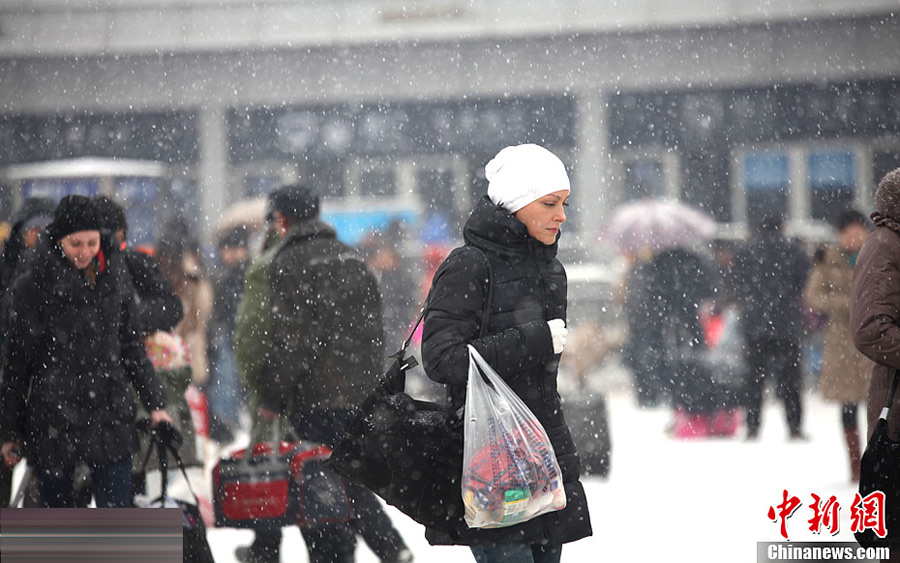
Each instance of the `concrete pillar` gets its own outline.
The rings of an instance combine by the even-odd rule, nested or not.
[[[587,89],[577,93],[576,128],[576,147],[573,187],[579,191],[577,223],[579,239],[588,248],[593,248],[598,229],[613,200],[610,191],[612,187],[612,174],[609,150],[610,150],[606,121],[607,110],[602,91]]]
[[[197,177],[197,200],[200,211],[199,226],[203,237],[208,240],[223,211],[232,200],[227,181],[228,159],[228,142],[225,109],[221,106],[206,106],[199,113],[200,158]]]

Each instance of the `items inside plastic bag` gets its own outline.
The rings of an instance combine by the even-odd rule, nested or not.
[[[462,482],[462,495],[465,508],[465,520],[470,528],[493,528],[518,524],[539,515],[564,508],[566,499],[559,466],[553,449],[545,430],[531,411],[507,385],[473,347],[469,346],[469,367],[464,426],[464,460]]]

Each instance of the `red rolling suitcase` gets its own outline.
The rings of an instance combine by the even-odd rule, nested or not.
[[[295,524],[310,525],[322,522],[343,522],[352,518],[352,508],[342,479],[332,472],[323,470],[320,463],[331,455],[331,450],[325,446],[309,442],[292,443],[281,441],[273,454],[271,443],[257,443],[249,450],[240,450],[220,460],[213,470],[213,495],[216,526],[240,528],[275,529]]]

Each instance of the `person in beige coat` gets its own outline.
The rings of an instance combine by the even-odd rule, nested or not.
[[[170,283],[183,305],[184,314],[181,321],[172,332],[182,338],[188,347],[190,355],[189,362],[191,367],[193,384],[203,387],[209,380],[207,353],[207,327],[212,312],[214,296],[212,285],[204,270],[199,246],[187,232],[187,228],[178,221],[173,221],[167,228],[156,249],[156,258],[163,276]]]
[[[182,320],[171,332],[186,344],[188,355],[186,367],[170,373],[176,375],[190,373],[190,382],[204,395],[209,378],[207,351],[207,328],[213,306],[213,290],[202,263],[200,247],[183,218],[177,218],[164,226],[163,234],[157,244],[155,256],[161,272],[181,301],[184,313]],[[208,431],[208,412],[204,424],[194,426],[196,451],[199,461],[203,463],[216,458],[214,444]]]
[[[838,245],[827,245],[820,260],[814,265],[805,287],[804,297],[809,307],[828,316],[824,347],[824,357],[819,383],[820,390],[825,400],[842,404],[841,417],[851,470],[851,479],[856,483],[859,479],[861,448],[858,426],[858,405],[866,399],[873,363],[856,349],[850,336],[850,289],[857,256],[868,233],[867,218],[853,209],[840,214],[836,225],[838,230]]]

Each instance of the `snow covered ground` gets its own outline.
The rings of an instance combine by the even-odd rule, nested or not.
[[[854,541],[850,528],[850,508],[856,488],[849,480],[838,405],[823,402],[815,391],[806,396],[805,429],[811,438],[806,442],[788,441],[781,404],[769,401],[765,408],[761,436],[757,442],[746,442],[741,438],[682,441],[668,437],[665,431],[671,417],[667,409],[642,410],[637,407],[623,374],[604,372],[601,386],[607,396],[613,444],[612,469],[608,479],[584,478],[595,536],[564,546],[563,561],[570,563],[593,561],[671,561],[755,563],[757,542],[781,540],[780,523],[768,520],[768,508],[782,503],[784,489],[804,503],[786,523],[791,541]],[[423,528],[391,507],[387,508],[420,563],[452,563],[472,560],[466,547],[430,547],[424,539]],[[836,536],[808,531],[813,493],[824,499],[834,495],[840,504],[840,531]],[[210,528],[208,535],[217,563],[233,563],[235,547],[252,541],[252,531]],[[281,557],[284,563],[306,562],[305,548],[297,529],[286,530]],[[361,542],[356,555],[360,563],[377,562],[377,558]]]

